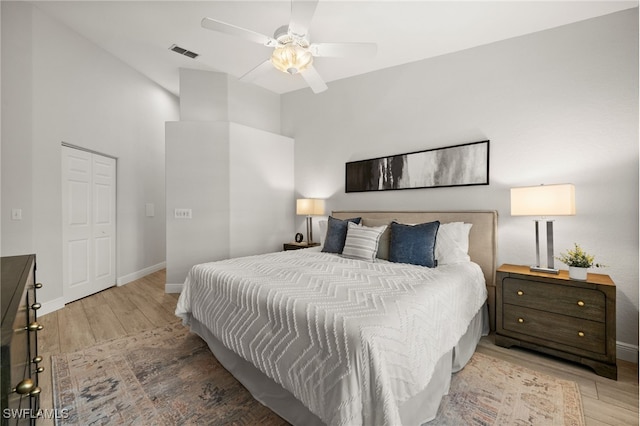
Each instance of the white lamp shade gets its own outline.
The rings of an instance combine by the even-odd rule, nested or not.
[[[297,199],[297,204],[296,213],[299,215],[323,215],[325,211],[325,205],[324,200],[320,199]]]
[[[523,187],[511,188],[511,215],[516,216],[543,216],[572,215],[576,215],[575,204],[575,189],[573,184],[555,184],[553,185],[543,185],[528,187]]]

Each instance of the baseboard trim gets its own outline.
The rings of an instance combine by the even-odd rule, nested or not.
[[[121,286],[127,284],[150,274],[166,268],[166,262],[159,263],[127,275],[117,278],[116,283],[117,286]]]
[[[165,293],[181,293],[182,291],[183,285],[182,283],[178,284],[170,283],[166,283],[165,286]]]
[[[638,364],[638,356],[639,350],[638,346],[632,345],[622,342],[618,341],[616,347],[616,352],[617,358],[626,361]]]
[[[60,309],[64,308],[65,304],[63,296],[50,301],[41,303],[41,307],[38,311],[38,316],[42,316],[51,313]]]

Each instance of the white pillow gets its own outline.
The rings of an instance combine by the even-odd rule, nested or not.
[[[456,263],[469,262],[471,257],[468,255],[469,241],[469,234],[472,224],[460,222],[442,223],[438,230],[436,241],[435,256],[439,265],[452,264]]]
[[[324,247],[324,243],[326,236],[328,225],[328,220],[320,220],[319,223],[320,235],[320,239],[321,247]]]
[[[365,260],[375,262],[379,241],[381,236],[387,227],[386,225],[375,227],[369,227],[349,222],[347,232],[344,248],[342,252],[342,256],[350,258]]]

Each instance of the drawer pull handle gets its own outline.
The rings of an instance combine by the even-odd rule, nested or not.
[[[583,307],[585,306],[585,302],[581,300],[580,299],[577,303],[578,306]]]
[[[25,329],[31,332],[35,331],[39,331],[43,329],[44,328],[43,325],[40,324],[36,322],[33,322],[29,324]]]
[[[15,331],[13,332],[22,332],[26,331],[33,332],[42,330],[45,327],[37,322],[31,322],[28,326],[13,330]]]
[[[517,293],[518,296],[523,296],[524,294],[524,292],[520,290],[518,290]]]
[[[12,389],[12,391],[21,395],[25,395],[31,393],[36,387],[35,388],[35,383],[29,378],[27,378],[18,383],[14,389]]]
[[[43,361],[43,357],[41,356],[37,356],[32,359],[32,363],[37,364],[38,364]]]
[[[41,308],[41,304],[39,303],[35,303],[31,305],[31,309],[36,310],[40,309]]]
[[[45,371],[45,368],[43,367],[38,367],[35,371],[34,369],[34,373],[39,374]]]
[[[579,331],[578,334],[579,337],[584,337],[585,335],[586,334],[582,331]]]
[[[34,283],[34,288],[39,289],[43,287],[43,284],[41,283],[36,283],[35,285]]]
[[[523,318],[519,318],[517,319],[518,323],[524,323],[524,319]]]

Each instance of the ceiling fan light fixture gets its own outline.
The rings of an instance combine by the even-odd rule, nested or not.
[[[274,49],[271,58],[271,63],[279,70],[291,74],[295,74],[308,68],[313,63],[313,56],[309,50],[295,43],[288,43]]]

